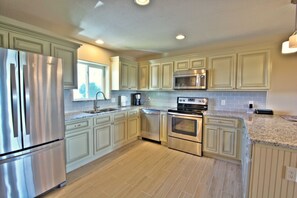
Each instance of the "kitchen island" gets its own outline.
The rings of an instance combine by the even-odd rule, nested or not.
[[[297,168],[297,124],[286,120],[277,115],[262,115],[223,111],[207,111],[204,116],[214,116],[232,118],[238,118],[242,119],[244,126],[242,137],[242,154],[241,158],[242,164],[242,172],[244,197],[269,197],[273,198],[286,197],[297,197],[297,186],[296,182],[287,179],[286,174],[288,167]]]

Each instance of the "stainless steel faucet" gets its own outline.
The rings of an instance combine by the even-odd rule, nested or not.
[[[98,99],[98,95],[100,92],[103,96],[104,100],[107,100],[107,98],[106,98],[104,93],[102,91],[98,91],[96,94],[96,98],[94,102],[94,111],[97,111],[98,108],[100,108],[100,106],[97,106]]]

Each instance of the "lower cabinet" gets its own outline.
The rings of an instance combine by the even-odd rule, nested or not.
[[[96,127],[94,129],[93,140],[94,138],[94,155],[99,154],[99,155],[103,152],[107,150],[111,150],[112,146],[112,126],[110,125],[106,125],[102,126]]]
[[[206,125],[204,126],[203,143],[203,149],[204,153],[208,154],[208,153],[217,155],[217,156],[230,158],[231,159],[240,160],[241,154],[240,150],[241,134],[241,129],[239,128],[234,128],[234,123],[241,123],[236,119],[230,119],[222,118],[222,121],[221,119],[217,117],[212,119],[212,118],[207,117],[209,118],[206,118]],[[216,125],[212,124],[208,125],[208,123],[216,122],[217,124]],[[228,128],[228,124],[230,125]]]
[[[101,115],[88,119],[79,119],[74,121],[66,122],[66,159],[67,165],[66,164],[67,173],[82,166],[100,157],[109,153],[114,150],[119,148],[133,141],[137,140],[139,134],[140,128],[139,112],[137,108],[129,111],[122,111],[114,113],[110,113]]]
[[[161,112],[160,115],[160,140],[162,144],[167,145],[168,138],[168,134],[167,127],[168,126],[167,119],[167,112]]]

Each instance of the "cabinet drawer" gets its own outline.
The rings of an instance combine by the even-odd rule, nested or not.
[[[127,112],[118,112],[120,113],[115,113],[114,116],[114,120],[115,122],[118,121],[125,119],[126,119]]]
[[[102,116],[94,118],[94,125],[105,124],[111,123],[112,119],[112,115],[104,115],[106,116]]]
[[[138,109],[136,110],[132,110],[128,112],[128,116],[129,118],[133,118],[138,116],[138,111],[139,113]]]
[[[214,117],[205,117],[205,124],[214,125],[218,125],[223,126],[232,127],[236,128],[239,127],[239,120],[237,119],[230,118]]]
[[[66,132],[69,131],[75,130],[77,129],[81,129],[85,128],[90,127],[90,120],[81,120],[79,121],[70,123],[66,123]]]

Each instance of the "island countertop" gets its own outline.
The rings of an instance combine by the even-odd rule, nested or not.
[[[235,118],[239,118],[243,120],[245,125],[248,136],[252,143],[259,143],[293,149],[297,149],[297,122],[288,121],[284,119],[278,115],[264,115],[243,113],[239,112],[221,111],[207,111],[203,114],[206,116],[214,116]]]

